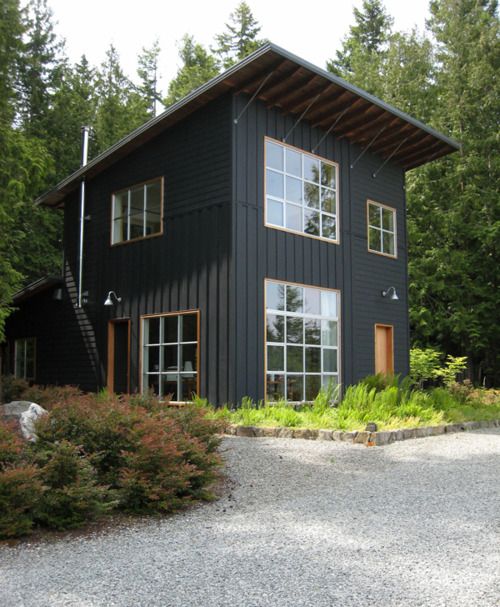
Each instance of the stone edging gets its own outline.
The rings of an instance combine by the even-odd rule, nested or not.
[[[264,437],[287,438],[297,438],[315,440],[330,440],[374,446],[386,445],[396,441],[418,438],[478,429],[496,427],[500,427],[500,420],[476,422],[472,421],[445,425],[373,432],[365,431],[352,431],[352,432],[322,429],[318,430],[312,429],[297,429],[285,427],[269,427],[243,426],[232,424],[228,427],[226,434],[243,437]]]

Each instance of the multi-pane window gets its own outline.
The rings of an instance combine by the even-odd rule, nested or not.
[[[337,165],[313,155],[268,139],[266,139],[266,225],[278,227],[297,232],[338,242],[338,186]]]
[[[31,337],[32,338],[24,338],[15,340],[14,348],[15,370],[15,377],[22,378],[28,380],[35,380],[35,359],[36,339]]]
[[[322,386],[339,383],[339,294],[335,291],[270,281],[266,281],[266,389],[267,399],[272,401],[282,399],[295,402],[310,401],[316,397]]]
[[[193,394],[198,394],[198,361],[199,357],[198,312],[186,312],[186,313],[147,317],[142,319],[142,372],[143,378],[142,385],[143,391],[151,390],[161,398],[168,397],[175,402],[183,402],[192,400]]]
[[[112,201],[112,244],[123,242],[162,233],[162,179],[160,178],[114,193]]]
[[[393,208],[370,201],[367,202],[368,223],[368,247],[369,251],[383,254],[392,257],[396,257],[396,212]]]

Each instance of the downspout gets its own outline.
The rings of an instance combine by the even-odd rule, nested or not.
[[[79,242],[78,269],[78,283],[77,308],[82,308],[83,303],[82,299],[83,287],[83,255],[85,212],[85,175],[82,179],[80,189],[80,219]],[[81,168],[87,164],[88,156],[88,147],[90,127],[88,126],[82,126]]]

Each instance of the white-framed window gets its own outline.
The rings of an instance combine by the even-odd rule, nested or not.
[[[116,244],[162,234],[163,178],[157,178],[114,193],[112,197],[112,228],[111,243]]]
[[[283,399],[294,402],[311,401],[316,397],[322,386],[335,385],[339,383],[340,371],[340,337],[339,333],[340,295],[338,291],[302,285],[266,280],[266,399],[272,401]]]
[[[338,243],[339,239],[338,212],[338,164],[265,137],[265,220],[266,226],[279,228],[297,233]]]
[[[36,346],[36,339],[33,337],[26,338],[16,339],[14,343],[14,373],[16,377],[28,380],[35,380]]]
[[[396,209],[383,204],[368,200],[367,203],[367,220],[368,242],[368,251],[381,254],[394,258],[397,257],[397,239],[396,216]]]
[[[187,311],[183,312],[142,317],[141,335],[142,339],[142,392],[151,390],[160,398],[169,397],[172,402],[186,402],[192,400],[193,394],[199,394],[199,311]]]

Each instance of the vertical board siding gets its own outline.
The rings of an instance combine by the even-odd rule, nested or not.
[[[89,302],[82,311],[75,311],[73,304],[76,292],[79,205],[77,192],[65,201],[65,227],[66,279],[69,292],[64,305],[68,317],[59,323],[61,303],[48,301],[43,311],[35,312],[36,325],[63,326],[68,338],[58,335],[51,343],[59,343],[48,366],[52,370],[40,374],[40,383],[78,383],[85,389],[94,390],[106,385],[107,351],[107,324],[111,318],[126,317],[131,318],[131,391],[138,390],[140,382],[140,315],[200,309],[200,371],[201,393],[215,402],[228,401],[228,332],[226,326],[228,316],[231,239],[231,96],[225,96],[213,102],[174,127],[147,143],[87,182],[86,213],[91,218],[85,224],[84,290],[89,292]],[[164,232],[162,236],[110,246],[112,192],[161,175],[164,179]],[[115,290],[123,302],[112,307],[103,307],[108,290]],[[40,347],[49,342],[41,334]]]
[[[341,366],[344,384],[352,383],[374,372],[374,323],[394,324],[395,372],[408,373],[408,333],[406,267],[406,244],[404,225],[404,175],[401,168],[387,164],[375,180],[372,175],[384,161],[368,153],[351,169],[349,163],[363,151],[346,140],[329,135],[314,153],[339,164],[339,204],[340,245],[264,227],[264,136],[282,141],[298,118],[282,115],[278,108],[269,108],[255,100],[234,127],[234,227],[236,234],[233,245],[236,324],[233,339],[235,388],[234,401],[239,401],[245,394],[260,400],[264,395],[264,279],[267,278],[341,290]],[[367,252],[366,201],[367,197],[398,208],[398,259],[393,261]],[[324,133],[310,126],[305,118],[290,134],[286,143],[310,153]],[[394,283],[401,301],[393,302],[381,298],[380,291]],[[238,115],[248,100],[245,95],[235,96],[234,115]]]

